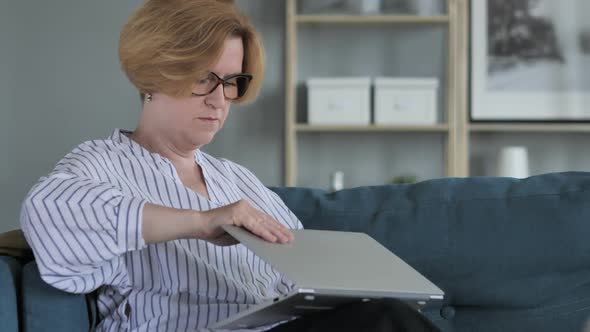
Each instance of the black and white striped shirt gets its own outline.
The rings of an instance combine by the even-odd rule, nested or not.
[[[202,168],[210,200],[184,186],[170,161],[155,153],[151,153],[129,138],[124,131],[116,130],[108,139],[88,141],[80,145],[62,159],[48,176],[41,178],[24,200],[21,217],[21,226],[35,254],[43,280],[57,288],[71,293],[88,293],[98,289],[98,306],[101,317],[99,331],[195,331],[263,301],[288,292],[294,285],[242,245],[222,247],[200,240],[184,239],[157,244],[146,245],[142,237],[142,208],[146,202],[179,209],[209,210],[244,199],[292,229],[302,228],[301,223],[276,194],[269,190],[247,169],[228,160],[215,158],[199,150],[194,157]]]

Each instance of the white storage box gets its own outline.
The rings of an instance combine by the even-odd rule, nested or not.
[[[375,78],[374,100],[375,110],[375,124],[401,124],[415,125],[437,124],[437,112],[438,80],[433,78]]]
[[[371,80],[367,77],[361,78],[315,78],[307,80],[308,96],[308,122],[311,124],[338,125],[366,125],[370,124],[370,90]]]

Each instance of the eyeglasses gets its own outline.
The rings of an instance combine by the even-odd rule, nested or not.
[[[213,72],[209,72],[208,76],[198,80],[195,85],[192,95],[195,96],[205,96],[210,94],[217,89],[217,87],[221,84],[223,88],[224,97],[228,100],[235,100],[243,96],[247,91],[249,84],[253,77],[252,75],[246,74],[234,74],[225,78],[221,78]]]

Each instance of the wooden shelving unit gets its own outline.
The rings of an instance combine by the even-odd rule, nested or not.
[[[444,124],[428,126],[421,126],[411,125],[406,126],[402,125],[394,126],[377,125],[359,126],[353,126],[319,125],[297,124],[295,129],[299,132],[425,132],[448,133],[449,129],[448,125]]]
[[[590,124],[566,123],[551,123],[547,124],[525,123],[522,124],[518,123],[513,124],[503,123],[489,123],[481,124],[476,123],[470,124],[469,128],[470,132],[508,132],[512,133],[525,132],[570,133],[590,133]]]
[[[468,130],[466,121],[467,57],[467,0],[447,0],[447,14],[435,16],[393,15],[301,15],[297,13],[297,0],[286,0],[286,107],[284,181],[285,186],[296,186],[298,164],[297,147],[298,136],[307,133],[368,133],[375,132],[404,133],[439,133],[445,136],[445,173],[449,176],[466,176],[468,171],[467,155],[468,151]],[[446,86],[446,123],[427,126],[387,126],[379,125],[357,126],[322,126],[297,123],[296,109],[297,59],[298,29],[300,25],[317,24],[326,25],[333,24],[362,26],[379,24],[410,25],[445,25],[448,30],[448,47],[447,82],[442,86]]]
[[[448,24],[450,18],[446,15],[434,16],[428,17],[408,15],[368,15],[364,16],[358,15],[296,15],[295,20],[298,23],[305,23],[328,24],[334,23],[339,24]]]
[[[520,133],[590,133],[590,123],[470,123],[468,115],[469,71],[469,5],[471,0],[447,0],[447,14],[429,17],[406,15],[375,15],[371,16],[355,15],[301,15],[297,13],[297,0],[287,0],[286,53],[286,115],[284,184],[290,186],[296,185],[298,163],[297,150],[298,137],[307,133],[348,133],[352,134],[373,133],[438,133],[445,136],[445,175],[459,177],[469,176],[469,145],[473,135],[489,133],[509,134]],[[446,81],[443,85],[446,98],[446,123],[429,126],[385,126],[379,125],[357,126],[340,126],[312,125],[296,122],[297,44],[298,28],[305,25],[324,25],[369,26],[379,24],[384,25],[427,26],[432,25],[445,26],[448,30],[448,62],[446,68]]]

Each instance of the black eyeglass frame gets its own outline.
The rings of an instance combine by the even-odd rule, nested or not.
[[[232,79],[237,78],[243,78],[247,79],[248,83],[253,79],[253,75],[242,73],[234,74],[230,75],[223,79],[213,72],[209,72],[209,74],[216,78],[217,82],[212,89],[208,92],[204,94],[199,94],[192,92],[192,96],[200,97],[209,95],[210,94],[217,89],[220,84],[222,84],[223,93],[225,98],[230,101],[238,99],[244,96],[247,90],[248,84],[241,92],[238,85],[238,96],[235,98],[228,98],[225,93],[225,83]]]

